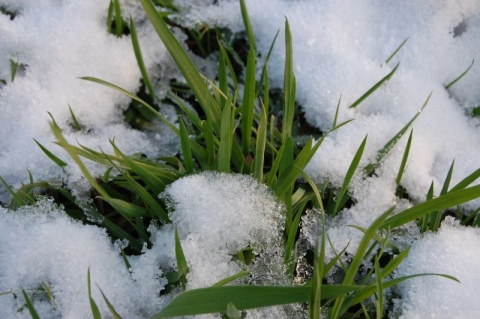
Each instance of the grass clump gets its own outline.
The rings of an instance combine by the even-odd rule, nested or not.
[[[352,201],[349,192],[352,179],[358,170],[367,141],[365,137],[353,158],[340,190],[331,187],[319,188],[305,172],[305,168],[327,135],[349,122],[337,123],[338,108],[332,129],[316,139],[309,137],[299,143],[294,138],[295,120],[298,115],[292,42],[289,24],[285,21],[285,59],[281,119],[272,106],[279,101],[272,101],[275,92],[270,89],[268,78],[268,54],[263,63],[260,79],[255,78],[259,63],[254,34],[244,0],[239,1],[249,46],[244,67],[245,75],[242,79],[236,70],[239,64],[230,44],[220,40],[214,41],[218,51],[218,70],[216,79],[207,79],[198,70],[165,22],[166,12],[157,12],[156,4],[173,11],[177,10],[171,1],[140,0],[148,18],[187,82],[186,94],[194,97],[195,107],[191,108],[181,96],[172,94],[169,98],[182,112],[177,126],[158,111],[156,104],[159,100],[144,64],[133,19],[128,24],[122,19],[119,0],[110,3],[107,22],[109,31],[117,36],[130,35],[143,82],[142,97],[101,79],[86,76],[82,79],[117,90],[132,98],[132,106],[125,114],[127,122],[132,123],[141,116],[148,122],[157,118],[170,128],[180,139],[181,152],[178,156],[150,159],[140,156],[127,156],[111,141],[114,155],[81,146],[70,145],[63,136],[61,128],[52,120],[51,128],[58,144],[66,150],[92,187],[92,204],[79,203],[67,189],[45,183],[31,182],[15,192],[1,179],[13,197],[11,207],[32,204],[39,192],[53,196],[58,202],[65,203],[69,215],[86,223],[94,219],[107,229],[113,239],[128,239],[128,247],[122,247],[122,255],[128,269],[128,255],[141,253],[144,246],[151,247],[148,226],[152,223],[160,227],[171,222],[165,203],[158,197],[169,184],[184,176],[204,171],[250,174],[259,182],[268,185],[285,204],[284,259],[290,278],[294,277],[296,262],[295,246],[298,236],[301,218],[307,209],[314,209],[322,219],[335,216]],[[407,256],[408,250],[391,249],[390,234],[408,223],[417,221],[423,231],[437,231],[445,210],[480,197],[480,186],[470,186],[480,175],[478,170],[450,189],[453,163],[439,196],[433,198],[433,183],[426,201],[396,214],[393,207],[384,212],[367,228],[355,227],[364,234],[355,253],[346,263],[339,252],[331,261],[324,260],[328,239],[324,228],[313,252],[312,275],[302,286],[224,286],[229,282],[248,273],[242,272],[211,287],[183,292],[153,318],[160,318],[211,313],[222,313],[233,317],[242,316],[242,311],[254,308],[295,303],[308,304],[309,318],[320,318],[323,313],[329,318],[382,317],[386,310],[385,290],[413,277],[438,274],[421,274],[392,279],[392,274]],[[363,179],[372,176],[429,102],[430,95],[420,110],[377,154],[374,161],[363,167]],[[178,270],[167,275],[170,290],[176,287],[185,290],[188,264],[175,230],[175,250]],[[396,179],[397,193],[402,192],[401,179],[406,168],[413,134],[411,130]],[[211,44],[210,33],[196,30],[191,35],[205,56],[212,48],[201,45],[202,41]],[[356,107],[393,76],[398,65],[349,107]],[[85,159],[104,165],[107,169],[100,178],[91,175],[84,163]],[[325,278],[336,265],[342,270],[342,280],[335,284],[326,283]],[[98,307],[91,296],[90,275],[88,271],[88,292],[93,318],[100,318]],[[37,142],[45,154],[61,168],[68,164]],[[247,265],[252,261],[251,251],[246,248],[237,255]],[[478,224],[478,209],[465,218],[465,223]],[[102,292],[103,297],[114,318],[121,317]],[[35,311],[27,294],[23,292],[29,312],[35,318]],[[74,128],[81,131],[82,127],[70,108]],[[386,61],[387,64],[404,44],[406,39]],[[382,260],[388,250],[391,258],[386,262]],[[240,83],[244,86],[242,99],[240,95]],[[450,275],[439,275],[454,280]]]

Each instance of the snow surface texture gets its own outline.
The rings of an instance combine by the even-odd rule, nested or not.
[[[331,128],[338,99],[342,96],[339,120],[356,119],[327,138],[308,168],[309,173],[319,184],[329,180],[338,187],[362,139],[369,134],[361,166],[373,160],[377,151],[417,113],[429,94],[433,92],[430,102],[414,124],[413,143],[402,184],[414,199],[422,201],[433,179],[437,193],[454,158],[453,185],[480,166],[479,123],[463,114],[480,104],[480,69],[476,63],[467,75],[447,91],[444,86],[463,72],[480,51],[480,1],[392,1],[308,1],[256,0],[247,2],[260,53],[265,55],[277,30],[281,30],[270,60],[271,85],[281,87],[283,83],[283,30],[285,15],[289,20],[293,36],[295,73],[297,78],[297,97],[309,122],[324,131]],[[128,37],[119,38],[107,33],[105,25],[108,1],[86,0],[0,0],[0,6],[16,14],[14,20],[0,13],[0,76],[7,84],[0,84],[0,150],[0,175],[15,187],[25,180],[29,169],[36,179],[65,177],[34,143],[32,137],[68,162],[68,157],[52,143],[48,112],[52,114],[69,141],[110,152],[109,139],[113,137],[124,153],[142,152],[150,155],[162,154],[171,139],[164,131],[148,135],[131,129],[123,124],[122,113],[129,101],[126,97],[105,87],[79,80],[81,76],[96,76],[132,91],[138,90],[140,75]],[[0,291],[36,288],[44,279],[56,293],[59,313],[90,317],[86,296],[86,269],[90,266],[93,282],[99,285],[124,317],[141,317],[152,313],[163,301],[153,299],[163,285],[159,268],[174,269],[173,228],[151,229],[154,248],[131,260],[133,271],[129,278],[116,248],[99,228],[77,224],[51,205],[41,204],[23,209],[18,216],[4,210],[0,214],[1,262]],[[442,278],[428,277],[433,286],[450,285],[442,297],[445,302],[479,294],[472,285],[479,279],[468,277],[480,262],[472,256],[478,249],[478,233],[474,230],[446,224],[439,234],[427,235],[413,247],[408,263],[398,274],[434,271],[450,273],[461,280],[461,285]],[[367,226],[383,211],[396,204],[399,210],[409,204],[394,197],[396,175],[406,142],[404,136],[372,179],[355,178],[352,185],[356,204],[329,222],[328,234],[339,251],[349,242],[348,252],[354,252],[362,234],[345,225]],[[166,194],[172,201],[175,218],[192,271],[189,275],[190,289],[222,279],[214,273],[233,274],[240,268],[224,256],[249,243],[239,229],[231,229],[240,236],[232,241],[214,243],[221,253],[201,251],[224,268],[202,274],[192,268],[205,266],[202,256],[193,252],[200,240],[215,241],[204,234],[207,217],[220,211],[228,206],[216,198],[221,205],[200,216],[183,207],[182,197],[174,194],[195,194],[184,179],[184,191],[174,184]],[[124,0],[121,7],[135,19],[146,64],[150,70],[171,76],[172,65],[152,28],[145,22],[137,1]],[[183,1],[182,6],[190,12],[184,23],[205,21],[241,31],[243,27],[237,1]],[[407,319],[417,308],[429,309],[427,305],[418,303],[421,293],[433,289],[415,278],[401,287],[404,297],[398,304]],[[417,252],[434,240],[446,245],[441,270]],[[399,61],[400,66],[393,78],[354,110],[347,107],[391,70]],[[11,296],[0,296],[0,309],[13,317],[21,301],[12,301]],[[240,223],[248,232],[256,232],[264,216],[252,214]],[[73,165],[66,170],[70,185],[83,187],[78,169]],[[463,317],[479,317],[475,305],[456,302]],[[73,132],[68,104],[87,131]],[[234,189],[236,183],[253,186],[246,180],[218,175]],[[13,83],[10,79],[10,59],[22,65]],[[407,38],[407,43],[387,65],[384,60]],[[49,313],[50,305],[46,302],[36,304],[40,313]],[[216,179],[208,175],[193,177],[201,184]],[[106,310],[98,291],[94,288],[94,299]],[[138,295],[145,301],[145,305],[130,302]],[[182,217],[194,218],[196,224],[186,224]],[[435,247],[423,249],[423,256],[434,252]],[[229,199],[231,207],[238,207],[233,197]],[[305,233],[314,234],[313,230],[305,226]],[[230,234],[220,233],[218,238],[226,238]],[[462,260],[470,266],[463,269]]]
[[[39,180],[60,176],[59,168],[35,145],[34,138],[68,163],[70,158],[52,143],[53,137],[49,123],[51,114],[62,129],[68,140],[73,144],[81,143],[94,149],[102,148],[106,152],[112,152],[108,139],[115,138],[116,145],[126,153],[142,152],[148,155],[171,154],[171,150],[165,149],[172,137],[167,133],[148,135],[130,128],[124,123],[122,113],[129,103],[129,97],[106,87],[78,79],[83,76],[93,76],[116,84],[130,91],[136,91],[140,85],[140,73],[133,51],[130,37],[117,37],[107,32],[106,18],[109,1],[56,1],[52,0],[34,1],[0,0],[0,6],[15,14],[13,19],[5,14],[0,14],[0,79],[7,81],[6,85],[0,84],[1,136],[8,137],[0,139],[0,175],[17,188],[21,181],[27,181],[27,169]],[[139,38],[147,68],[151,69],[160,63],[171,64],[162,45],[150,24],[141,23],[145,20],[139,7],[124,3],[123,7],[137,21]],[[86,128],[80,132],[72,130],[69,104],[80,123]],[[10,74],[10,60],[21,65],[12,83]],[[70,181],[78,181],[81,175],[78,170],[69,170]]]

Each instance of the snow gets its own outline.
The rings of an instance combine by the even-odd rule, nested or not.
[[[432,180],[437,196],[453,159],[455,163],[452,186],[480,167],[480,121],[464,115],[480,103],[480,69],[476,62],[467,75],[449,89],[444,88],[475,60],[480,61],[480,2],[472,0],[454,1],[373,1],[321,1],[246,0],[260,55],[264,57],[276,33],[280,32],[270,59],[271,87],[282,87],[284,51],[283,25],[287,16],[292,31],[297,95],[308,122],[324,132],[332,128],[337,103],[341,97],[339,121],[355,120],[328,136],[307,168],[309,174],[319,185],[328,181],[338,188],[361,141],[368,135],[367,146],[351,188],[355,203],[327,222],[328,234],[338,252],[347,246],[347,253],[354,253],[363,234],[347,225],[367,226],[393,205],[398,212],[412,204],[395,196],[395,180],[408,136],[402,138],[372,177],[364,179],[358,172],[376,157],[377,152],[419,111],[431,92],[431,99],[413,125],[413,140],[402,184],[414,201],[423,201]],[[159,310],[174,295],[158,297],[165,284],[164,273],[176,268],[173,234],[177,226],[189,266],[188,289],[207,286],[240,271],[242,267],[230,257],[240,249],[250,245],[259,255],[250,269],[255,275],[251,282],[260,284],[283,283],[281,249],[282,205],[268,189],[247,176],[208,172],[183,178],[170,185],[162,196],[171,203],[173,226],[150,227],[152,247],[139,256],[130,256],[131,272],[127,270],[119,254],[119,243],[112,243],[105,232],[96,226],[83,225],[70,219],[61,208],[46,200],[14,212],[1,208],[0,215],[0,317],[26,317],[26,312],[17,313],[24,300],[1,292],[33,289],[46,281],[55,295],[56,309],[54,315],[47,299],[36,298],[35,305],[42,317],[90,317],[86,287],[86,273],[90,266],[92,282],[98,285],[124,318],[143,318]],[[36,180],[49,179],[67,182],[79,196],[89,187],[74,164],[62,170],[50,161],[35,144],[34,138],[71,165],[70,157],[53,143],[49,123],[51,113],[69,141],[110,152],[109,138],[126,154],[143,153],[152,157],[176,154],[178,141],[160,124],[151,132],[139,132],[123,123],[123,113],[130,101],[125,96],[108,88],[78,79],[83,76],[94,76],[114,83],[133,92],[139,89],[141,77],[128,35],[119,38],[107,33],[105,20],[109,1],[81,0],[55,1],[0,0],[0,7],[15,13],[15,18],[0,13],[0,76],[7,84],[0,84],[0,174],[14,188],[27,181],[27,169]],[[477,229],[460,226],[447,219],[438,233],[421,236],[415,226],[409,226],[402,245],[413,245],[409,256],[399,269],[396,276],[425,272],[439,272],[457,276],[461,284],[439,277],[422,277],[407,281],[400,286],[395,309],[401,318],[474,318],[480,315],[473,298],[478,295],[478,256],[479,233]],[[161,84],[179,76],[156,34],[146,21],[138,1],[123,0],[124,16],[132,15],[136,23],[144,59],[160,96],[165,89]],[[238,1],[178,0],[179,6],[189,14],[178,20],[187,25],[205,22],[241,31],[243,27]],[[380,79],[393,70],[399,62],[399,67],[391,79],[354,109],[348,107]],[[310,214],[303,222],[306,239],[312,246],[316,239],[318,223]],[[70,106],[82,125],[89,129],[77,133],[71,126]],[[104,314],[109,313],[94,284],[93,296]],[[10,60],[21,64],[15,80],[10,80]],[[207,75],[211,76],[210,60],[195,59]],[[389,63],[384,62],[407,37],[407,42]],[[174,123],[177,115],[165,106],[160,106]],[[101,174],[103,168],[87,163],[93,174]],[[0,187],[0,200],[6,201],[6,191]],[[174,33],[181,38],[187,37],[177,28]],[[479,207],[478,199],[467,207]],[[327,250],[327,257],[333,257],[333,250]]]

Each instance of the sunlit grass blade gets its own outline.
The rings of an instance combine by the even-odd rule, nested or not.
[[[143,82],[151,98],[155,99],[154,89],[144,63],[143,57],[138,39],[138,36],[136,30],[135,24],[132,18],[130,16],[130,34],[135,55],[138,65],[142,75]]]
[[[396,183],[397,187],[400,186],[401,181],[404,173],[406,169],[406,165],[411,146],[413,132],[413,128],[410,132],[409,138],[408,138],[404,153],[402,159],[397,175],[396,179]]]
[[[367,91],[358,99],[348,107],[350,108],[354,108],[358,106],[360,104],[369,96],[377,90],[381,85],[389,80],[394,74],[397,70],[399,66],[399,62],[390,73],[389,73],[383,78],[379,81]]]
[[[88,268],[87,274],[87,278],[88,296],[89,300],[93,318],[96,319],[100,319],[102,318],[98,307],[92,296],[91,291],[91,285],[90,268]]]
[[[35,142],[45,154],[49,158],[56,164],[60,167],[64,167],[68,164],[56,156],[47,149],[40,143],[35,139],[34,140]]]
[[[447,90],[462,78],[468,73],[473,66],[474,64],[474,59],[473,59],[471,64],[470,65],[462,74],[452,81],[449,84],[445,85],[445,89]]]
[[[29,311],[30,315],[32,319],[40,319],[40,317],[33,304],[30,298],[26,292],[26,291],[22,289],[22,294],[25,300],[27,308]]]
[[[385,228],[389,227],[392,229],[398,227],[422,217],[424,215],[439,210],[444,210],[467,202],[475,199],[480,198],[480,185],[476,185],[471,187],[456,191],[451,191],[446,194],[422,203],[403,211],[387,219],[382,227]]]
[[[256,45],[255,36],[253,30],[248,13],[247,6],[246,8],[245,0],[240,0],[240,4],[242,17],[244,23],[245,29],[249,43],[255,52],[257,51],[256,49]]]
[[[222,286],[197,289],[184,292],[177,297],[159,313],[155,314],[151,319],[155,319],[178,316],[184,316],[211,313],[225,313],[227,309],[227,304],[232,303],[237,309],[241,310],[285,304],[305,302],[309,301],[311,288],[310,286],[279,287],[263,286]],[[336,297],[350,292],[360,290],[359,286],[346,286],[340,285],[332,286],[322,285],[322,298],[327,299]]]
[[[287,19],[285,19],[285,56],[284,79],[284,105],[282,127],[282,139],[284,142],[287,137],[291,136],[292,126],[293,128],[294,111],[296,88],[294,71],[293,62],[293,43],[289,24]]]
[[[242,150],[245,155],[250,154],[251,142],[252,130],[254,114],[255,88],[255,52],[252,46],[251,46],[248,54],[244,93],[242,105],[242,116],[241,120],[242,138]]]
[[[330,215],[335,217],[339,210],[340,206],[347,191],[350,183],[360,162],[364,150],[366,145],[367,139],[367,135],[363,140],[356,153],[348,169],[346,174],[341,188],[336,197],[335,205]]]
[[[102,296],[104,300],[107,305],[112,316],[112,318],[117,319],[122,319],[122,318],[115,309],[114,307],[103,292],[101,288],[97,285],[98,290],[99,289]]]
[[[385,64],[388,64],[393,58],[400,50],[406,43],[409,39],[409,37],[407,37],[395,50],[390,56],[386,59]]]
[[[206,114],[212,113],[213,117],[215,123],[221,119],[220,109],[209,93],[206,83],[203,79],[199,72],[178,41],[174,36],[153,5],[150,0],[139,0],[152,25],[167,49],[189,85]]]
[[[411,126],[427,105],[433,93],[430,93],[421,108],[413,117],[395,136],[386,143],[382,149],[377,152],[377,155],[374,163],[371,163],[364,168],[364,176],[368,176],[378,167],[393,148],[398,142],[401,138]]]

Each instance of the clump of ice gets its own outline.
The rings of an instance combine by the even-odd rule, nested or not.
[[[450,275],[458,279],[460,283],[443,277],[435,276],[429,276],[413,278],[399,285],[399,292],[402,298],[396,301],[396,309],[401,313],[400,318],[480,318],[480,309],[478,302],[480,275],[477,270],[480,263],[480,257],[478,253],[480,246],[480,229],[461,226],[449,216],[443,223],[438,233],[428,233],[413,244],[408,256],[398,269],[395,276],[398,278],[404,276],[423,273],[438,273]]]
[[[261,273],[253,274],[255,281],[274,284],[268,271],[281,273],[282,265],[268,260],[277,257],[282,260],[282,244],[281,233],[284,226],[283,206],[267,187],[259,183],[250,176],[237,174],[229,174],[214,172],[205,172],[180,179],[168,186],[163,195],[171,204],[172,208],[171,219],[178,229],[181,242],[190,270],[188,277],[188,288],[197,288],[211,285],[242,270],[242,266],[231,259],[240,250],[247,247],[251,247],[255,253],[267,263],[272,262],[274,269],[263,269]],[[257,280],[256,276],[264,276]]]
[[[112,243],[105,230],[96,226],[85,225],[68,217],[62,208],[57,207],[52,201],[42,200],[33,206],[21,208],[15,212],[0,209],[0,241],[2,245],[0,252],[0,308],[0,317],[5,318],[29,317],[25,309],[21,315],[16,312],[25,304],[20,290],[25,289],[33,300],[34,306],[42,318],[60,317],[64,318],[91,317],[87,287],[87,270],[91,272],[92,295],[104,316],[110,313],[100,293],[99,286],[117,311],[127,318],[143,318],[153,314],[163,306],[164,300],[157,295],[166,283],[161,269],[156,264],[141,262],[141,257],[131,257],[132,273],[129,272],[121,256],[119,247]],[[36,290],[46,282],[54,297],[54,307],[45,293],[41,293]]]

